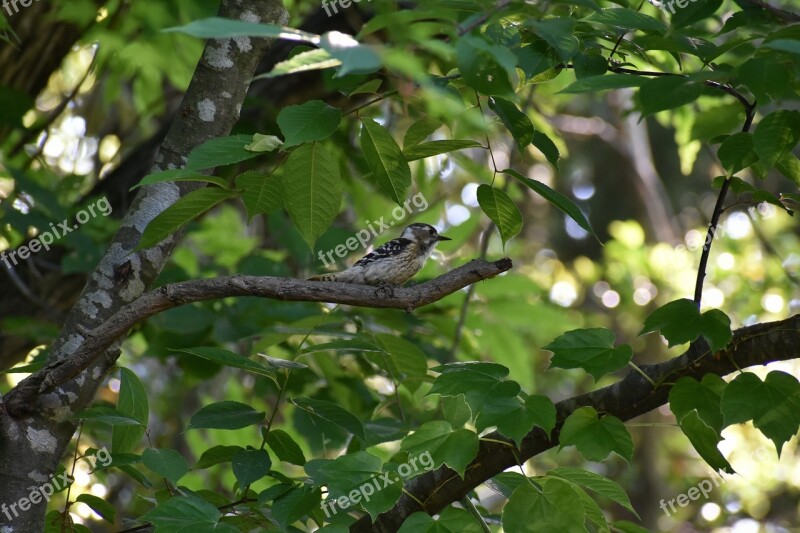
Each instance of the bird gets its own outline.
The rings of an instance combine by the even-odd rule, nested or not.
[[[309,278],[309,281],[334,281],[348,283],[395,287],[400,286],[420,271],[438,243],[452,239],[441,234],[432,226],[425,223],[413,223],[405,228],[399,238],[392,239],[360,259],[349,268],[340,272],[322,274]]]

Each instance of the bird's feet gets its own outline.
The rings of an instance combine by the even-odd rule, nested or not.
[[[394,286],[388,283],[382,283],[377,286],[376,291],[376,296],[386,298],[394,298]]]

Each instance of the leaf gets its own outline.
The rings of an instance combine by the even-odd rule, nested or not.
[[[517,55],[517,66],[524,72],[527,79],[531,81],[535,80],[539,75],[552,70],[559,64],[559,58],[546,42],[540,40],[528,45],[523,46],[512,51]]]
[[[709,310],[701,315],[694,301],[687,299],[680,299],[664,305],[649,315],[639,335],[659,330],[668,341],[670,347],[680,344],[694,341],[702,335],[708,342],[711,350],[716,352],[725,348],[733,336],[730,327],[730,319],[722,311],[715,309]]]
[[[94,420],[111,425],[136,426],[141,426],[140,422],[132,416],[111,407],[99,406],[85,409],[70,418],[75,419]]]
[[[753,57],[739,67],[739,79],[755,96],[759,104],[764,104],[782,97],[790,85],[790,73],[784,66],[770,58],[760,57]]]
[[[587,92],[595,92],[612,89],[635,87],[640,87],[648,80],[640,76],[620,74],[607,74],[603,75],[590,76],[577,80],[559,92],[567,94],[577,94]]]
[[[381,348],[372,343],[354,339],[352,340],[348,339],[316,344],[308,345],[301,351],[302,354],[326,351],[357,352],[382,352]]]
[[[523,152],[533,139],[534,127],[527,115],[518,109],[515,104],[507,100],[500,98],[489,98],[489,106],[500,119],[512,135],[516,142],[519,151]]]
[[[572,201],[543,183],[523,176],[514,170],[506,169],[501,172],[512,176],[526,185],[538,194],[543,197],[550,203],[572,219],[582,228],[594,236],[600,241],[589,222],[577,206]]]
[[[244,146],[246,150],[263,153],[264,152],[269,152],[285,144],[276,135],[265,135],[257,133],[253,135],[253,140],[251,143]]]
[[[227,180],[216,176],[208,176],[197,171],[182,169],[173,169],[171,170],[161,171],[150,174],[146,176],[138,183],[129,189],[131,191],[143,186],[169,181],[195,181],[212,183],[226,189],[228,188]]]
[[[368,165],[380,187],[400,206],[405,199],[411,184],[411,172],[405,157],[389,131],[371,119],[363,119],[360,137],[361,146]]]
[[[342,115],[341,110],[333,107],[319,100],[310,100],[302,104],[289,106],[282,109],[278,115],[277,122],[285,138],[285,147],[289,148],[307,142],[324,140],[336,131],[340,123]]]
[[[188,472],[188,465],[186,460],[181,454],[174,450],[170,449],[147,448],[142,455],[142,463],[151,470],[174,484]]]
[[[771,113],[762,119],[757,126],[753,136],[753,142],[755,150],[759,157],[760,161],[767,169],[773,167],[782,156],[792,150],[800,139],[800,111],[794,110],[780,110]]]
[[[605,328],[571,330],[562,335],[543,348],[554,353],[549,367],[570,369],[575,368],[581,368],[592,375],[596,382],[604,375],[616,371],[627,366],[632,357],[632,348],[627,344],[614,347],[615,333]]]
[[[610,415],[599,418],[596,410],[591,407],[581,407],[573,412],[565,421],[560,434],[560,448],[574,444],[583,457],[591,461],[604,461],[612,451],[629,463],[632,459],[633,445],[631,437],[624,425],[617,417]]]
[[[261,214],[265,215],[283,208],[283,197],[282,184],[279,177],[272,175],[266,175],[259,171],[251,170],[237,176],[235,182],[237,187],[243,189],[242,198],[248,213],[248,223],[256,214]]]
[[[734,473],[732,467],[719,451],[717,445],[721,439],[719,433],[701,419],[697,411],[694,410],[684,416],[680,421],[680,427],[698,453],[710,466],[716,470],[723,470],[728,473]]]
[[[577,55],[580,50],[580,42],[574,34],[575,30],[575,21],[569,17],[557,17],[537,21],[529,22],[529,24],[534,30],[536,34],[547,42],[554,50],[558,51],[562,61],[565,63]]]
[[[500,233],[503,245],[511,238],[519,234],[522,228],[522,216],[518,208],[505,192],[501,189],[484,184],[481,184],[477,190],[477,199],[480,206],[483,211],[494,223],[497,227]]]
[[[410,515],[402,524],[397,533],[481,533],[483,530],[475,519],[466,510],[453,507],[447,507],[433,519],[429,514],[422,512],[416,512]]]
[[[558,148],[548,136],[542,132],[538,130],[534,132],[532,143],[536,148],[540,150],[554,169],[557,174],[559,170],[558,163],[560,156]]]
[[[506,398],[518,396],[520,389],[519,383],[504,379],[509,373],[509,369],[496,363],[474,362],[465,363],[452,363],[432,368],[432,371],[442,373],[435,380],[432,388],[427,394],[438,394],[444,396],[456,396],[460,394],[464,395],[473,412],[477,412],[486,401],[491,398]]]
[[[360,420],[342,407],[330,402],[302,397],[298,397],[291,400],[298,408],[302,409],[311,415],[324,420],[342,429],[347,432],[364,439],[366,438],[362,424]]]
[[[434,463],[432,468],[437,468],[443,464],[446,464],[463,478],[466,467],[477,456],[479,441],[477,434],[466,429],[453,430],[449,423],[445,421],[432,421],[423,424],[412,434],[403,439],[400,449],[407,452],[411,455],[420,455],[427,452],[432,456]]]
[[[217,188],[204,188],[193,191],[182,197],[151,220],[145,229],[136,250],[142,250],[155,246],[190,221],[196,218],[213,207],[236,195],[235,192]]]
[[[295,73],[326,69],[341,66],[341,61],[332,57],[328,51],[323,49],[313,49],[302,52],[276,64],[271,71],[254,77],[253,81],[272,78]]]
[[[680,76],[664,76],[650,79],[641,85],[638,96],[641,112],[644,117],[665,110],[682,106],[695,101],[701,94],[703,90],[703,85],[688,78]]]
[[[755,164],[758,160],[758,156],[754,150],[753,137],[749,132],[740,132],[729,136],[724,140],[720,146],[717,154],[720,161],[727,172],[728,178],[741,170]]]
[[[307,486],[303,486],[299,488],[294,488],[286,494],[276,499],[272,505],[271,509],[272,515],[281,527],[281,531],[290,531],[289,525],[299,520],[303,517],[319,511],[321,496],[320,489]]]
[[[244,449],[240,446],[231,446],[217,445],[204,451],[194,468],[195,469],[205,469],[223,463],[230,462],[236,453]]]
[[[182,26],[166,28],[162,32],[177,32],[205,39],[225,39],[239,37],[252,37],[273,38],[294,41],[303,41],[316,44],[320,36],[292,28],[265,23],[258,23],[215,17],[198,20]]]
[[[349,74],[364,74],[376,71],[381,67],[381,60],[371,46],[361,44],[350,35],[337,31],[331,31],[322,35],[319,42],[319,46],[324,49],[334,58],[341,62],[336,74],[339,77]]]
[[[250,406],[236,401],[222,401],[205,406],[195,413],[190,420],[187,430],[203,428],[212,429],[226,429],[230,430],[243,428],[260,423],[264,419],[265,413],[257,411]]]
[[[443,125],[441,121],[430,116],[424,116],[409,127],[404,136],[403,145],[404,152],[407,152],[411,148],[419,144],[431,135]]]
[[[655,18],[627,8],[611,8],[602,10],[593,13],[584,19],[590,22],[595,22],[626,30],[640,30],[646,32],[653,32],[662,34],[667,31],[667,25]]]
[[[183,531],[206,531],[213,530],[218,523],[222,513],[213,505],[195,495],[173,497],[163,502],[140,517],[142,521],[150,522],[161,533],[179,533]]]
[[[83,503],[88,506],[98,515],[107,521],[113,524],[115,521],[116,511],[113,505],[99,497],[86,493],[78,495],[75,501]]]
[[[799,186],[800,186],[800,159],[799,159],[791,153],[787,153],[782,156],[780,160],[776,163],[775,167],[779,172]]]
[[[695,410],[701,420],[720,434],[723,427],[723,416],[721,410],[721,398],[727,384],[723,379],[713,373],[703,376],[701,383],[690,377],[681,377],[670,390],[669,397],[670,408],[679,423],[684,416]]]
[[[267,444],[273,451],[277,455],[280,460],[301,466],[305,464],[306,460],[301,448],[292,438],[289,434],[282,430],[278,429],[271,429],[267,435],[266,440]]]
[[[753,425],[775,444],[779,457],[784,443],[797,434],[800,427],[800,383],[793,375],[780,371],[771,371],[763,382],[755,374],[747,372],[739,374],[727,387],[722,395],[721,406],[725,427],[735,423],[742,423],[753,419]]]
[[[274,383],[278,385],[277,381],[274,377],[274,371],[269,369],[258,363],[248,358],[221,348],[213,347],[193,347],[173,351],[186,353],[215,363],[221,365],[233,368],[238,368],[268,378]]]
[[[454,139],[450,140],[439,140],[431,141],[415,145],[405,150],[404,155],[405,159],[409,162],[450,152],[471,148],[483,147],[479,142],[471,140],[465,140]]]
[[[638,517],[638,515],[632,505],[626,493],[622,487],[614,481],[599,474],[579,468],[571,467],[559,467],[547,473],[548,477],[559,477],[580,485],[588,489],[617,503]]]
[[[115,454],[131,452],[135,449],[142,437],[149,418],[149,408],[147,394],[141,382],[133,371],[126,368],[120,368],[120,385],[117,403],[117,412],[129,416],[140,423],[140,426],[115,426],[112,430],[112,450]]]
[[[258,355],[266,359],[267,363],[271,368],[292,369],[304,369],[309,367],[305,364],[294,361],[272,357],[265,354],[259,353]]]
[[[348,98],[358,94],[378,94],[378,91],[382,83],[382,79],[373,79],[360,85],[355,89],[348,93],[347,92]]]
[[[254,136],[241,134],[231,136],[214,138],[196,147],[190,152],[185,169],[186,171],[199,170],[229,165],[258,157],[261,153],[248,150],[244,148],[252,142]]]
[[[549,435],[556,423],[556,408],[550,399],[544,396],[529,396],[523,403],[517,398],[498,398],[489,400],[481,409],[475,425],[478,431],[484,431],[487,427],[496,426],[500,433],[513,440],[520,446],[522,440],[535,426],[539,426]]]
[[[502,511],[503,530],[516,533],[547,533],[557,531],[570,532],[586,531],[584,525],[586,512],[580,496],[574,487],[565,481],[555,478],[545,478],[537,481],[541,488],[541,492],[530,483],[523,484],[515,489]]]
[[[424,352],[413,343],[395,335],[387,334],[377,334],[376,339],[388,356],[391,376],[397,385],[401,384],[413,392],[417,390],[423,381],[427,380],[427,360]],[[384,367],[385,363],[378,366]]]
[[[271,459],[267,451],[263,449],[243,449],[236,452],[231,459],[232,469],[240,488],[246,487],[257,481],[267,475],[272,465]]]
[[[284,193],[284,203],[292,221],[308,245],[312,249],[317,238],[328,229],[339,210],[342,197],[342,183],[340,178],[338,164],[320,144],[315,142],[300,146],[292,152],[284,165],[282,181]]]
[[[481,93],[488,95],[511,96],[513,92],[511,77],[516,65],[516,57],[505,47],[489,43],[481,37],[466,35],[459,39],[456,47],[457,61],[458,67],[466,84]]]

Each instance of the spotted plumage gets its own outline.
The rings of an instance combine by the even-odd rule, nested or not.
[[[405,228],[401,237],[391,240],[369,253],[359,260],[351,267],[341,272],[314,276],[309,280],[320,281],[333,281],[372,285],[376,286],[383,285],[400,286],[416,274],[422,268],[438,242],[451,239],[440,235],[434,227],[428,224],[420,223],[414,223]]]

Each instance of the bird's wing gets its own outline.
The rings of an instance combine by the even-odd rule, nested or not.
[[[354,266],[361,266],[363,267],[380,260],[401,254],[405,251],[412,245],[412,240],[405,238],[397,238],[389,241],[363,257],[354,264]]]

